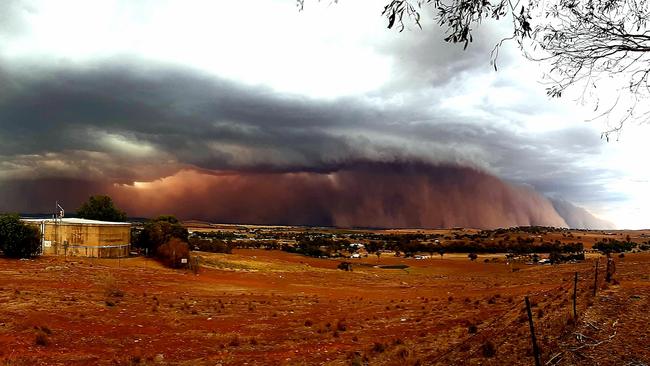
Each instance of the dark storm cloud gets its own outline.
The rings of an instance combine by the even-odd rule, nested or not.
[[[74,211],[84,201],[90,196],[99,193],[108,193],[113,186],[102,182],[82,179],[52,178],[44,178],[40,179],[19,179],[0,182],[0,212],[13,212],[46,214],[54,212],[55,202],[59,202],[68,212]]]
[[[576,128],[533,136],[505,128],[489,119],[468,121],[449,112],[431,113],[437,107],[434,99],[427,105],[395,105],[362,98],[347,98],[325,101],[275,93],[271,89],[244,85],[183,69],[150,66],[132,62],[89,65],[80,68],[28,67],[18,68],[6,65],[0,74],[6,82],[0,97],[0,156],[15,169],[3,168],[5,176],[14,170],[25,176],[55,176],[63,173],[70,178],[90,176],[121,183],[166,176],[183,167],[216,170],[295,172],[304,171],[333,171],[354,163],[366,161],[390,162],[417,161],[434,164],[453,163],[478,167],[513,181],[530,184],[544,192],[574,197],[587,188],[606,194],[598,180],[607,178],[607,171],[574,166],[574,161],[598,153],[601,142],[586,129]]]
[[[366,107],[362,101],[340,100],[333,102],[319,102],[300,97],[276,95],[269,89],[248,87],[186,71],[163,69],[153,70],[127,66],[104,65],[83,70],[55,69],[30,71],[4,72],[8,87],[0,101],[0,119],[2,123],[0,153],[6,156],[40,154],[77,150],[107,152],[108,148],[97,138],[101,133],[114,134],[137,142],[148,143],[160,151],[169,153],[182,164],[190,164],[207,169],[235,169],[268,167],[274,169],[316,169],[339,156],[344,159],[357,156],[361,147],[351,144],[343,137],[332,134],[331,129],[359,124],[373,120],[394,120],[397,113]]]

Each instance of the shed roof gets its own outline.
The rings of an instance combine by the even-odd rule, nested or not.
[[[108,221],[92,220],[80,218],[63,218],[59,220],[56,220],[64,224],[91,225],[114,225],[118,226],[125,225],[132,225],[128,222],[112,222]],[[30,222],[44,222],[49,223],[56,221],[52,218],[42,219],[35,219],[29,218],[31,219],[22,219],[23,221]]]

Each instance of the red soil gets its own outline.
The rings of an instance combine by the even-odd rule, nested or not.
[[[594,299],[590,287],[593,283],[593,262],[552,266],[519,266],[515,271],[504,263],[471,262],[464,258],[419,260],[381,257],[379,264],[409,264],[408,270],[375,269],[376,256],[354,261],[354,272],[336,271],[339,261],[309,258],[277,251],[240,250],[229,256],[201,254],[234,269],[202,269],[198,275],[167,269],[148,259],[106,260],[43,258],[31,261],[0,260],[0,365],[184,364],[189,365],[296,365],[311,364],[328,365],[369,364],[373,365],[452,364],[532,365],[527,319],[522,311],[524,295],[531,295],[544,363],[554,357],[561,364],[617,364],[650,362],[650,331],[648,324],[650,292],[650,254],[637,254],[618,259],[617,285],[606,285]],[[570,318],[573,272],[580,272],[578,307],[580,316],[575,326]],[[496,347],[494,356],[482,351],[488,342]],[[615,336],[600,345],[576,348],[608,338],[615,332]],[[477,326],[477,333],[469,333],[470,324]],[[589,337],[576,341],[575,332]]]

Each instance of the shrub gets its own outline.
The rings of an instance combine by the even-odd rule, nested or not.
[[[236,335],[232,337],[228,344],[229,346],[234,347],[239,347],[240,345],[240,341],[238,336]]]
[[[233,245],[222,240],[216,239],[203,239],[194,237],[189,239],[189,244],[192,249],[207,252],[232,254]]]
[[[637,245],[629,241],[625,242],[612,239],[605,241],[606,239],[593,244],[593,250],[598,250],[603,253],[613,253],[611,252],[617,253],[626,252],[631,250]]]
[[[188,231],[182,225],[179,220],[173,216],[167,215],[163,215],[144,223],[144,227],[141,231],[133,233],[132,238],[134,247],[145,249],[149,255],[153,256],[157,254],[160,247],[174,238],[178,239],[183,242],[187,243],[188,239]]]
[[[489,341],[488,341],[482,345],[481,348],[482,353],[484,357],[489,358],[494,357],[496,354],[496,347],[493,342]]]
[[[34,343],[39,346],[43,346],[44,347],[49,345],[50,341],[48,335],[44,332],[40,330],[36,334]]]
[[[0,215],[0,249],[6,257],[17,258],[31,258],[39,255],[41,250],[40,243],[40,236],[38,228],[32,225],[26,224],[21,221],[19,216],[15,214],[8,214],[4,215]]]
[[[156,257],[165,265],[172,268],[178,268],[187,267],[189,260],[189,245],[177,238],[171,238],[169,241],[159,246],[156,252]],[[182,259],[187,259],[186,263],[182,263]]]
[[[109,273],[103,280],[104,290],[105,296],[109,298],[120,298],[124,297],[125,293],[118,286],[117,280]]]
[[[398,357],[403,360],[407,359],[410,353],[409,350],[403,347],[401,347],[396,353],[397,357]]]
[[[372,351],[375,353],[383,353],[386,349],[386,345],[382,343],[378,342],[376,342],[373,344]]]
[[[339,331],[346,331],[347,329],[347,328],[346,324],[344,320],[339,320],[337,323],[336,329]]]

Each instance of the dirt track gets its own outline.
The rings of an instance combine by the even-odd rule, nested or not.
[[[631,362],[650,363],[650,331],[648,324],[650,289],[650,254],[630,255],[619,261],[617,278],[621,285],[608,286],[600,282],[598,297],[592,298],[593,262],[555,266],[508,266],[502,263],[471,262],[464,258],[417,260],[381,257],[380,264],[406,263],[411,267],[404,271],[373,268],[377,257],[360,260],[353,272],[336,271],[337,261],[314,259],[276,251],[240,250],[231,256],[200,253],[205,267],[199,274],[162,268],[155,262],[141,258],[97,261],[44,258],[33,261],[0,260],[0,361],[7,365],[176,364],[236,365],[367,364],[373,365],[434,364],[533,364],[522,297],[531,294],[544,362],[554,357],[558,364],[625,364]],[[578,323],[574,326],[570,313],[573,272],[580,272]],[[484,349],[489,342],[495,347],[495,355]],[[588,346],[610,337],[616,335],[597,346]],[[576,332],[587,338],[576,339]]]

